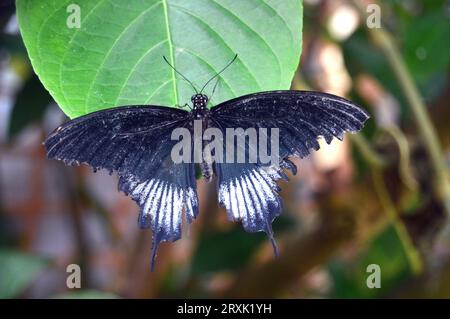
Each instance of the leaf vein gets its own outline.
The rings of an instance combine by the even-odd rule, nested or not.
[[[137,68],[137,67],[149,53],[155,49],[155,48],[168,41],[168,39],[165,39],[161,41],[154,45],[145,52],[144,53],[137,61],[131,69],[120,90],[117,96],[117,98],[114,104],[117,105],[117,104],[121,97],[121,95],[123,92],[123,91],[127,85],[133,73]]]
[[[252,28],[242,20],[242,18],[237,15],[233,12],[231,11],[215,0],[211,0],[211,2],[215,3],[222,11],[224,11],[234,17],[237,21],[240,24],[256,36],[256,40],[257,38],[263,45],[267,47],[277,62],[278,67],[279,71],[278,74],[281,75],[281,64],[276,53],[274,52],[273,48],[269,44],[257,31]],[[280,83],[281,79],[279,79]]]
[[[155,8],[164,1],[159,1],[154,4],[142,12],[134,18],[128,24],[117,37],[108,51],[105,55],[97,70],[89,87],[87,91],[85,107],[85,112],[87,115],[88,111],[88,106],[90,98],[92,94],[92,90],[95,82],[100,72],[107,60],[110,55],[119,41],[127,32],[133,24],[134,23],[143,16]]]
[[[172,3],[172,6],[187,14],[193,18],[198,21],[213,33],[220,38],[224,47],[228,49],[232,54],[236,53],[224,40],[221,35],[216,32],[210,25],[200,17],[199,17],[193,13],[183,7],[174,5]],[[256,84],[260,88],[262,87],[258,81],[255,76],[250,70],[246,64],[239,55],[238,59]]]

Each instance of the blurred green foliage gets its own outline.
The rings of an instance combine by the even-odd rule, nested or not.
[[[448,68],[450,61],[450,42],[448,38],[450,31],[450,20],[447,7],[447,1],[440,0],[417,3],[419,11],[415,13],[407,10],[399,1],[385,1],[392,3],[392,7],[383,2],[383,14],[387,16],[389,11],[396,19],[388,25],[402,50],[405,62],[424,99],[430,101],[437,97],[442,91],[448,79]],[[347,68],[352,76],[362,72],[367,72],[372,75],[393,95],[401,102],[403,116],[410,112],[406,105],[406,101],[398,82],[385,57],[377,46],[375,46],[369,37],[365,28],[361,28],[342,44]]]
[[[91,290],[83,290],[79,291],[70,292],[59,294],[53,297],[55,299],[116,299],[120,298],[118,296],[114,294],[101,291]]]
[[[0,247],[0,299],[18,297],[23,292],[25,288],[29,286],[38,274],[48,265],[48,261],[41,257],[29,255],[19,251],[10,249],[5,249]]]
[[[331,297],[336,298],[371,298],[380,297],[386,294],[411,275],[408,260],[405,254],[404,249],[396,231],[393,226],[390,226],[370,242],[367,247],[363,247],[357,257],[350,261],[334,260],[329,264],[330,273],[333,280],[333,288],[331,293]],[[370,288],[365,284],[370,272],[365,271],[370,264],[375,264],[381,267],[381,289]]]
[[[267,236],[264,232],[254,233],[248,233],[243,230],[240,225],[235,225],[232,229],[224,231],[213,229],[203,231],[198,240],[198,245],[192,259],[192,273],[197,276],[210,274],[216,272],[231,271],[235,271],[245,266],[254,254],[262,244],[268,244]],[[278,237],[286,233],[299,227],[298,222],[285,212],[273,222],[273,229]]]

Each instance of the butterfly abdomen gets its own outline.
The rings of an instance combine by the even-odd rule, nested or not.
[[[212,160],[210,156],[204,156],[202,162],[200,165],[202,173],[203,178],[208,182],[209,182],[212,180],[213,176],[213,165]]]
[[[202,154],[201,156],[202,160],[200,166],[202,173],[203,178],[208,182],[212,180],[214,173],[213,168],[213,164],[214,160],[212,155],[207,146],[209,142],[203,139],[202,140],[202,151],[201,149]],[[204,131],[208,128],[209,124],[209,119],[205,116],[202,121],[202,127],[203,131],[202,132],[202,137],[204,133]]]

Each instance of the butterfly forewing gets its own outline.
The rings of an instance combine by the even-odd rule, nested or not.
[[[365,121],[369,118],[367,113],[348,100],[326,93],[303,91],[272,91],[252,94],[234,99],[223,103],[212,109],[214,119],[223,127],[238,127],[247,128],[251,127],[278,128],[280,141],[280,159],[288,156],[305,157],[312,151],[319,149],[318,138],[322,136],[329,144],[334,137],[342,140],[344,132],[357,132],[362,128]]]
[[[160,160],[155,153],[165,156],[171,151],[166,142],[170,140],[170,134],[173,129],[185,124],[189,113],[184,111],[165,107],[149,106],[126,106],[96,112],[70,121],[55,130],[45,141],[48,157],[61,160],[70,165],[84,163],[89,165],[96,169],[104,168],[110,171],[116,171],[121,175],[134,174],[139,179],[146,179],[160,164]]]

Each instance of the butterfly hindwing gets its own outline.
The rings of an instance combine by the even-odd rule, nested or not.
[[[182,211],[186,212],[187,221],[190,223],[198,214],[198,202],[196,189],[194,164],[186,163],[175,164],[171,159],[171,151],[176,142],[170,138],[174,128],[189,126],[188,112],[171,108],[151,106],[129,106],[100,111],[67,122],[50,135],[45,142],[49,158],[61,160],[70,165],[85,163],[96,169],[106,169],[119,174],[119,189],[132,198],[140,207],[139,224],[143,227],[151,227],[153,234],[152,268],[158,244],[163,241],[175,241],[181,237]]]
[[[295,174],[295,169],[288,160],[282,162],[281,167],[266,166],[262,166],[252,163],[240,163],[236,164],[228,163],[215,163],[215,171],[217,175],[217,180],[218,198],[219,204],[225,208],[229,219],[233,221],[240,221],[247,232],[255,232],[264,231],[269,236],[276,255],[278,250],[273,236],[272,223],[277,216],[281,214],[282,208],[282,203],[278,191],[280,190],[276,182],[279,179],[285,179],[285,175],[282,169],[285,168],[291,169]]]
[[[119,189],[132,198],[140,206],[139,223],[142,228],[151,228],[153,232],[151,262],[151,268],[154,269],[154,263],[158,244],[164,241],[177,241],[181,236],[182,213],[184,209],[188,223],[190,223],[198,216],[198,199],[196,189],[196,184],[194,164],[184,163],[180,163],[161,167],[153,177],[143,182],[136,181],[132,176],[125,177],[121,177],[119,183]]]

